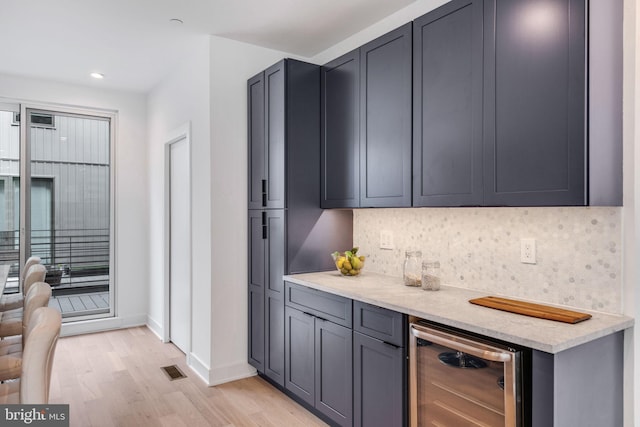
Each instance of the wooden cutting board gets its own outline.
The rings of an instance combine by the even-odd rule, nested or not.
[[[527,302],[492,296],[488,296],[469,300],[470,303],[496,309],[529,316],[551,320],[574,324],[588,319],[592,317],[590,314],[568,310],[546,305]]]

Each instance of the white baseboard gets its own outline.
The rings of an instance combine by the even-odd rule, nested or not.
[[[162,325],[159,323],[154,319],[149,316],[147,316],[146,323],[147,326],[160,340],[164,342],[164,338],[163,337],[164,333]]]
[[[189,368],[193,371],[202,379],[205,384],[210,385],[209,382],[210,371],[209,367],[194,354],[190,352],[186,361]]]
[[[213,386],[249,377],[254,376],[257,374],[256,370],[246,362],[239,362],[239,363],[213,368],[210,373],[209,380],[209,385]]]
[[[114,317],[63,323],[60,336],[62,337],[118,329],[122,329],[126,328],[146,325],[147,317],[145,314],[122,317]]]

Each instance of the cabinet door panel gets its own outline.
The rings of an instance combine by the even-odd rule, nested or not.
[[[265,289],[265,374],[278,384],[284,386],[284,352],[285,344],[284,283],[283,279],[285,260],[285,220],[286,212],[282,210],[268,210],[266,214],[267,228],[266,253],[268,269],[268,280]]]
[[[483,5],[481,0],[455,0],[414,21],[414,171],[413,206],[453,206],[482,204],[482,75]]]
[[[373,338],[354,332],[354,426],[379,427],[387,427],[402,426],[406,417],[406,390],[404,378],[406,374],[405,363],[405,349],[401,347],[395,347]]]
[[[271,292],[276,293],[283,299],[284,291],[284,283],[283,279],[286,255],[285,242],[285,220],[286,212],[283,210],[275,210],[271,211],[267,211],[267,238],[268,278],[267,290]]]
[[[580,205],[586,203],[585,188],[585,6],[584,0],[533,0],[521,2],[486,0],[485,28],[496,28],[485,39],[485,91],[486,97],[485,134],[485,203],[492,205]]]
[[[352,426],[353,409],[352,390],[353,392],[352,367],[352,330],[316,317],[315,322],[316,382],[315,387],[316,391],[315,402],[316,409],[340,425],[347,426]]]
[[[265,122],[266,128],[265,132],[266,138],[266,175],[267,185],[266,208],[285,208],[285,80],[285,66],[284,60],[265,70],[265,91],[266,103]]]
[[[360,47],[360,207],[411,206],[411,143],[412,59],[411,55],[412,43],[412,24],[409,23],[365,45]]]
[[[248,357],[249,363],[253,366],[260,372],[264,372],[264,323],[265,319],[264,314],[264,290],[258,286],[249,285],[248,300],[248,311],[249,315],[248,324]]]
[[[265,180],[265,139],[264,135],[265,127],[264,117],[265,113],[264,94],[264,73],[260,73],[248,81],[248,117],[249,169],[248,173],[249,189],[248,188],[249,198],[248,205],[249,209],[258,209],[264,207],[263,202],[267,203],[263,198],[263,180]]]
[[[284,301],[280,295],[274,296],[272,291],[267,291],[265,301],[265,319],[266,323],[265,334],[265,366],[264,371],[265,375],[281,386],[284,386],[285,346],[285,320]]]
[[[286,365],[285,388],[312,406],[315,404],[315,360],[314,317],[295,309],[289,307],[285,307],[285,332],[286,340],[285,353]]]
[[[266,212],[262,211],[249,211],[249,284],[260,287],[264,290],[266,283],[266,265],[265,261],[266,239]]]
[[[359,201],[359,77],[359,52],[355,50],[323,66],[321,73],[321,113],[322,117],[321,140],[321,207],[325,208],[346,207],[359,207]]]

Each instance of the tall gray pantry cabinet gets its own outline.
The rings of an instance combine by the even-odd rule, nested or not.
[[[320,66],[286,58],[248,80],[248,345],[248,360],[262,375],[284,389],[285,349],[284,284],[282,275],[327,270],[334,268],[330,253],[336,250],[345,250],[352,247],[352,212],[339,210],[327,211],[320,210]]]

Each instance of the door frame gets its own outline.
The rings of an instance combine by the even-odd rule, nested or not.
[[[170,272],[171,252],[170,254],[171,240],[171,201],[170,197],[171,175],[171,145],[184,139],[187,145],[188,157],[188,167],[190,173],[192,163],[191,158],[191,122],[189,121],[169,132],[164,144],[164,205],[163,226],[164,264],[163,268],[164,282],[164,294],[163,331],[162,340],[166,343],[170,342],[170,289],[171,287]],[[189,251],[188,258],[190,261],[188,270],[189,314],[188,318],[189,332],[187,342],[187,356],[190,354],[192,345],[192,314],[193,310],[192,289],[192,278],[193,274],[192,255],[192,221],[191,217],[192,211],[192,178],[189,172],[188,182],[189,184],[189,193],[188,197],[189,201],[189,234],[188,238],[189,244]]]
[[[31,224],[30,205],[31,188],[30,181],[22,178],[31,176],[31,142],[29,134],[29,113],[37,113],[42,112],[84,118],[109,121],[109,219],[110,223],[109,238],[109,311],[107,316],[103,313],[75,316],[69,321],[63,321],[62,335],[66,334],[65,326],[75,324],[80,324],[84,321],[112,319],[117,318],[118,311],[116,294],[118,290],[116,281],[118,276],[116,257],[116,234],[117,229],[116,212],[117,207],[116,194],[116,174],[117,170],[116,159],[117,152],[116,143],[118,136],[118,113],[114,110],[72,106],[20,100],[13,101],[18,105],[21,119],[20,128],[20,154],[19,175],[21,179],[20,190],[20,266],[24,265],[31,254],[29,245]],[[81,331],[85,330],[81,325]]]

